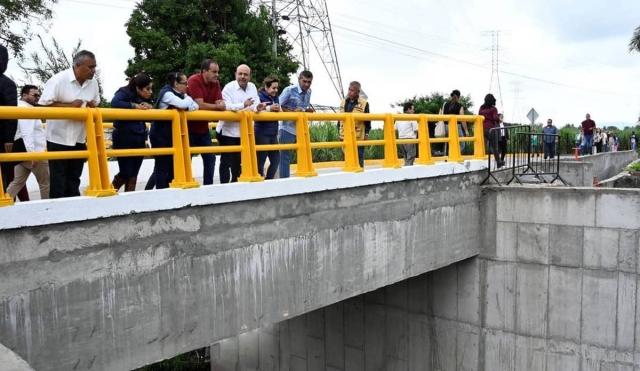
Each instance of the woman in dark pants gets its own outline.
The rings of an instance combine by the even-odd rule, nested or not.
[[[154,107],[151,100],[152,88],[152,84],[149,76],[141,73],[135,76],[130,80],[128,85],[119,89],[115,94],[111,102],[111,108],[130,109],[137,109],[146,110]],[[113,149],[138,149],[145,148],[145,143],[147,136],[147,130],[145,121],[122,120],[114,121],[114,129],[112,135]],[[113,179],[112,184],[116,191],[120,189],[124,183],[125,192],[135,191],[139,171],[143,161],[143,156],[134,156],[132,157],[118,157],[119,172]]]
[[[479,115],[484,116],[483,124],[483,128],[485,140],[489,140],[489,146],[494,155],[494,158],[498,168],[504,167],[505,163],[500,157],[498,148],[499,144],[499,134],[500,130],[490,130],[499,126],[499,117],[498,112],[495,106],[496,104],[496,98],[491,94],[487,94],[484,99],[484,103],[480,108]]]
[[[176,72],[167,75],[167,84],[160,91],[157,99],[156,108],[161,109],[197,110],[199,106],[193,99],[186,94],[187,86],[187,78],[184,73]],[[173,159],[173,155],[163,155],[155,157],[154,173],[156,189],[161,189],[168,188],[174,176]],[[172,121],[154,121],[151,127],[149,135],[152,148],[165,148],[172,147],[173,143],[172,138]]]
[[[272,112],[280,112],[279,100],[277,96],[279,81],[276,76],[270,76],[264,79],[263,85],[258,92],[260,101],[267,104],[266,110]],[[278,144],[278,130],[279,126],[278,121],[255,121],[254,125],[255,135],[255,141],[257,145],[269,145]],[[270,151],[261,151],[257,152],[258,170],[261,176],[265,177],[265,179],[273,179],[279,166],[280,158],[280,153],[277,149]],[[264,167],[267,156],[270,163],[265,176],[264,173]]]

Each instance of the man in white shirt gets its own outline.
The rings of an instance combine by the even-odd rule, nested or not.
[[[266,103],[261,103],[255,85],[250,82],[251,73],[249,67],[243,64],[237,67],[236,74],[236,80],[226,84],[222,92],[223,100],[227,109],[234,111],[250,110],[255,112],[259,112],[265,109]],[[232,153],[222,153],[219,170],[220,178],[220,183],[225,183],[236,182],[241,172],[241,156],[239,152]],[[216,129],[217,133],[216,137],[221,146],[233,146],[240,145],[240,123],[236,121],[220,121]]]
[[[39,105],[53,107],[96,107],[100,102],[99,91],[97,81],[93,79],[96,71],[96,60],[94,54],[83,49],[74,56],[72,68],[61,72],[53,76],[46,84],[42,95],[39,101]],[[84,121],[66,120],[47,120],[46,135],[48,152],[86,150],[86,129]],[[79,186],[85,160],[72,159],[68,160],[49,160],[50,172],[50,198],[56,198],[80,196]]]
[[[416,121],[396,121],[395,127],[398,132],[399,139],[417,139],[418,125]],[[402,154],[405,160],[404,162],[404,166],[413,166],[416,156],[416,144],[401,144],[400,147]],[[405,114],[414,114],[415,110],[414,106],[410,101],[404,104],[403,110]]]
[[[24,186],[30,174],[33,172],[39,184],[41,200],[49,198],[49,164],[45,159],[40,161],[28,161],[22,162],[15,166],[14,171],[15,176],[12,182],[8,185],[7,192],[13,199]],[[19,119],[12,152],[44,152],[46,147],[45,132],[43,128],[42,121],[38,119]],[[18,102],[18,107],[27,107],[32,108],[37,104],[40,94],[36,86],[32,85],[25,85],[21,90],[21,98]]]

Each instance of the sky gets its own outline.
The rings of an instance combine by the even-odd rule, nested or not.
[[[622,0],[535,0],[405,0],[393,2],[382,0],[326,0],[344,92],[351,80],[358,80],[368,96],[372,112],[398,112],[393,103],[433,92],[450,93],[454,88],[472,97],[475,113],[489,91],[495,95],[507,122],[528,122],[526,115],[533,107],[540,116],[538,122],[551,118],[560,128],[568,123],[579,124],[588,112],[598,125],[635,126],[640,113],[640,53],[628,53],[628,41],[640,21],[628,14],[640,14],[640,1]],[[51,27],[41,35],[55,37],[66,51],[70,52],[80,38],[84,47],[96,54],[104,85],[105,97],[109,100],[117,88],[126,84],[124,72],[133,53],[124,27],[137,0],[59,0]],[[319,56],[312,46],[309,67],[314,74],[312,103],[338,107],[340,99]],[[14,59],[6,72],[20,83],[24,78]],[[499,52],[492,58],[492,37],[489,31],[499,31]],[[25,46],[28,53],[38,50],[37,41],[32,41]],[[492,63],[497,58],[499,71],[493,72]],[[306,0],[318,4],[322,0]],[[314,37],[323,38],[318,32]]]

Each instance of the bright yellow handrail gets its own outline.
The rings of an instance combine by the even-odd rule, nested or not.
[[[198,111],[188,112],[173,110],[146,110],[86,108],[50,108],[0,107],[0,119],[62,119],[84,121],[87,131],[87,151],[79,151],[0,154],[0,162],[67,159],[88,159],[89,183],[85,191],[87,196],[108,196],[117,194],[111,185],[107,157],[173,155],[174,169],[174,178],[170,184],[171,188],[191,188],[200,186],[194,179],[190,160],[191,154],[240,152],[243,172],[238,180],[251,182],[264,181],[257,170],[257,152],[273,150],[297,150],[297,170],[295,175],[299,177],[317,176],[312,158],[312,150],[319,148],[342,148],[344,153],[343,172],[363,172],[358,162],[358,146],[384,145],[384,158],[381,165],[385,168],[401,168],[396,148],[398,144],[419,144],[419,151],[416,163],[420,165],[430,165],[434,163],[431,153],[431,145],[437,143],[447,143],[449,147],[448,161],[459,162],[466,158],[480,160],[485,158],[485,144],[482,127],[483,116],[424,115],[343,113],[265,112]],[[114,127],[110,121],[131,120],[151,122],[155,120],[171,121],[173,146],[168,148],[107,150],[104,129]],[[219,120],[236,121],[240,123],[240,146],[189,147],[187,122],[190,120],[209,121],[209,128],[215,128]],[[287,120],[296,122],[297,140],[295,144],[256,145],[254,127],[262,121],[276,121]],[[309,121],[341,121],[344,126],[344,137],[341,142],[311,143]],[[382,121],[384,138],[380,140],[358,141],[355,132],[355,121]],[[395,120],[410,120],[418,122],[418,139],[396,139]],[[450,128],[448,137],[443,138],[429,138],[428,122],[446,120]],[[457,127],[458,122],[470,122],[474,127],[474,136],[465,138],[459,138]],[[462,141],[474,144],[473,156],[461,156],[459,145]],[[13,200],[6,194],[0,197],[0,206],[13,205]],[[0,178],[0,187],[4,186]]]

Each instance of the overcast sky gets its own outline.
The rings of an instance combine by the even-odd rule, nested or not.
[[[359,80],[368,96],[372,112],[390,112],[392,103],[412,96],[458,89],[465,95],[471,94],[475,113],[490,88],[492,72],[492,37],[483,35],[485,31],[500,30],[499,77],[502,95],[501,100],[495,80],[491,91],[498,99],[498,108],[509,122],[524,122],[528,111],[534,107],[540,115],[539,121],[552,117],[557,125],[582,122],[587,111],[599,125],[634,125],[640,112],[640,54],[628,54],[627,45],[634,28],[640,25],[640,19],[629,15],[640,14],[640,1],[622,0],[535,0],[405,0],[392,2],[381,0],[327,0],[344,89],[350,80]],[[133,52],[124,26],[135,4],[136,0],[59,0],[49,35],[55,37],[66,51],[71,51],[78,39],[82,39],[84,48],[95,52],[104,82],[105,96],[109,100],[117,88],[126,83],[124,71]],[[338,106],[339,99],[319,58],[313,57],[310,66],[314,76],[312,103]],[[7,73],[20,82],[23,76],[13,60]],[[38,49],[35,41],[26,45],[28,53]]]

